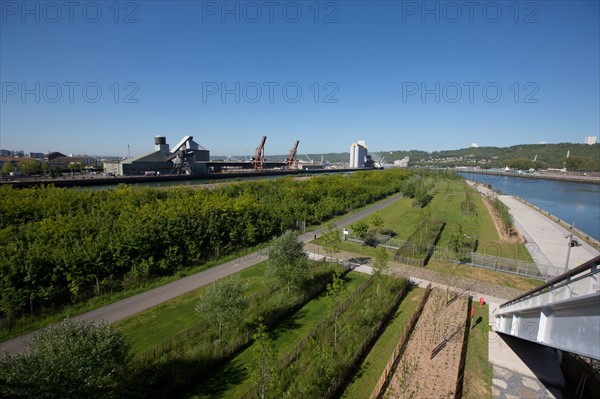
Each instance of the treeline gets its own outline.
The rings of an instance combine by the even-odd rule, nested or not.
[[[510,213],[509,208],[498,198],[496,197],[491,201],[494,211],[501,222],[504,230],[509,236],[513,234],[514,230],[514,223],[512,215]]]
[[[121,186],[115,189],[96,191],[46,187],[27,189],[0,188],[0,317],[10,321],[21,315],[83,300],[100,294],[134,286],[155,277],[174,274],[190,265],[195,265],[261,243],[294,227],[297,221],[315,224],[400,191],[408,173],[400,169],[314,177],[303,181],[290,178],[235,183],[213,190],[197,190],[188,188],[158,189]]]

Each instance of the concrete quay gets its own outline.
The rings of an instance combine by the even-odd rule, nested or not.
[[[482,194],[488,196],[497,196],[508,208],[513,217],[515,226],[528,243],[527,248],[536,264],[554,266],[549,270],[554,270],[554,276],[564,274],[569,246],[569,241],[566,237],[571,233],[558,223],[512,196],[504,195],[498,195],[493,191],[484,186],[471,182],[467,182]],[[578,240],[580,245],[570,248],[568,268],[569,270],[599,255],[600,252],[582,240]]]

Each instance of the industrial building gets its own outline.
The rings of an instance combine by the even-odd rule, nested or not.
[[[364,168],[373,167],[373,163],[371,157],[368,153],[368,148],[364,140],[359,140],[357,143],[353,143],[350,148],[350,157],[349,168]]]
[[[155,150],[147,154],[123,160],[117,163],[104,163],[104,172],[120,175],[168,174],[202,174],[207,173],[207,163],[210,159],[210,154],[208,150],[194,141],[192,136],[186,136],[175,146],[171,149],[164,136],[155,136]]]

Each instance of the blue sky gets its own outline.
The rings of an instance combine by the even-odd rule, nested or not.
[[[215,155],[252,153],[263,135],[268,135],[266,155],[287,153],[296,139],[301,139],[299,153],[344,152],[355,140],[365,139],[371,151],[420,149],[429,151],[467,147],[472,144],[500,146],[541,142],[582,142],[584,136],[600,134],[600,13],[598,1],[474,2],[472,7],[463,2],[359,1],[235,2],[192,1],[76,2],[70,7],[62,2],[1,1],[0,6],[0,147],[15,150],[116,155],[140,154],[153,150],[153,135],[165,135],[173,146],[183,135],[191,135]]]

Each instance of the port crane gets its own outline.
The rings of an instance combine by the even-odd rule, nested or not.
[[[291,149],[287,159],[286,158],[287,168],[290,169],[294,170],[298,169],[297,149],[300,141],[296,140],[294,147]]]
[[[252,163],[254,170],[260,170],[264,169],[264,166],[266,161],[264,157],[264,147],[266,142],[267,136],[263,136],[260,145],[256,148],[256,152],[254,157],[252,159]]]

